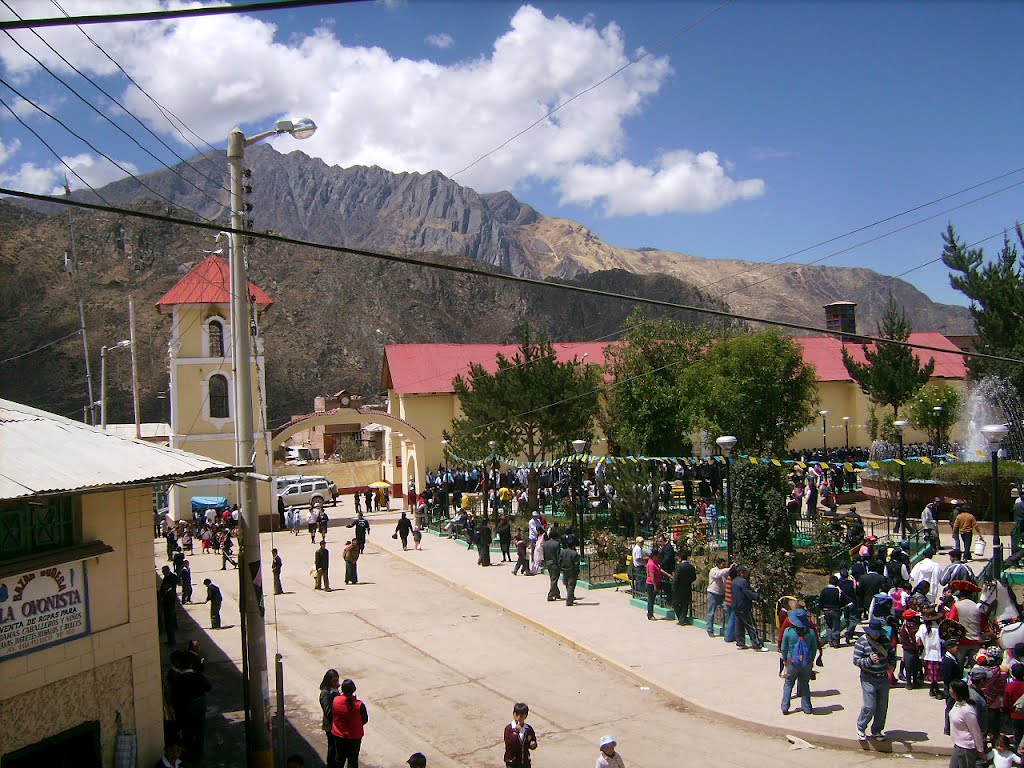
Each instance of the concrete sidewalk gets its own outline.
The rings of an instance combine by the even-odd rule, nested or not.
[[[378,518],[368,545],[405,560],[437,578],[493,604],[573,648],[622,671],[642,685],[659,690],[721,721],[735,721],[773,735],[795,734],[813,744],[838,746],[850,749],[948,755],[952,752],[950,739],[942,733],[944,704],[929,697],[926,688],[908,692],[900,685],[891,692],[886,742],[860,741],[856,738],[856,718],[862,705],[858,670],[852,665],[852,647],[826,649],[817,680],[812,683],[813,715],[803,715],[795,705],[792,715],[782,716],[778,654],[741,651],[719,638],[711,639],[702,628],[678,626],[674,621],[647,621],[644,610],[630,605],[628,594],[613,589],[577,590],[578,601],[571,609],[562,602],[547,602],[548,576],[511,576],[512,563],[500,563],[500,554],[492,556],[493,567],[479,568],[475,549],[467,550],[465,542],[423,534],[422,550],[402,550],[400,542],[392,539],[393,521]]]

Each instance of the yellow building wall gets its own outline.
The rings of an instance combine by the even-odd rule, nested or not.
[[[134,730],[138,736],[140,765],[152,765],[162,752],[163,718],[156,593],[152,540],[152,490],[147,488],[82,495],[81,513],[83,541],[99,538],[113,547],[114,551],[85,561],[91,634],[37,652],[0,662],[0,755],[25,747],[87,721],[100,721],[103,765],[113,765],[117,712],[121,712],[123,728]]]

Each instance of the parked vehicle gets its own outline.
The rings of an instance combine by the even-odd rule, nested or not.
[[[296,478],[276,478],[278,493],[286,506],[300,506],[323,505],[328,502],[334,505],[337,495],[337,489],[333,482],[323,477],[300,477]]]

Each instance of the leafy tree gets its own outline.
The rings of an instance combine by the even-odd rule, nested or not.
[[[963,401],[963,396],[960,390],[946,383],[930,383],[921,389],[911,402],[909,418],[914,427],[928,432],[933,445],[938,446],[949,439],[950,430],[958,420]],[[936,407],[942,409],[936,412]]]
[[[860,363],[853,359],[844,347],[842,351],[843,362],[849,374],[872,401],[882,407],[891,406],[895,417],[900,407],[911,399],[928,381],[932,375],[935,365],[934,359],[923,365],[911,349],[905,346],[882,342],[870,347],[866,344],[861,346],[867,363]],[[878,336],[883,339],[905,342],[910,338],[911,327],[904,313],[890,293],[885,313],[878,326]]]
[[[615,492],[610,505],[612,512],[622,520],[631,520],[631,532],[633,536],[639,535],[640,519],[651,509],[652,499],[648,488],[650,481],[650,470],[636,463],[615,464],[614,469],[606,470],[606,479]]]
[[[801,348],[790,339],[773,330],[756,333],[725,336],[713,342],[703,357],[680,373],[683,406],[691,429],[705,431],[712,437],[721,434],[734,434],[738,439],[738,448],[745,453],[784,451],[791,437],[806,426],[814,417],[817,393],[814,369],[804,362]]]
[[[635,310],[627,321],[624,341],[607,347],[605,354],[611,380],[601,421],[612,451],[621,454],[662,456],[687,455],[690,451],[689,427],[681,407],[678,380],[679,371],[700,358],[710,338],[710,332],[703,327],[683,326],[669,319],[646,320],[640,310]]]
[[[1017,244],[1005,235],[1003,247],[995,259],[985,263],[983,249],[970,248],[961,242],[951,224],[943,235],[944,245],[942,257],[944,264],[951,269],[950,284],[970,299],[970,308],[980,342],[978,348],[981,352],[1020,359],[1024,357],[1024,232],[1018,223],[1014,234],[1023,251],[1018,252]],[[1024,366],[981,359],[968,359],[968,365],[972,378],[977,380],[989,375],[997,375],[1013,383],[1018,392],[1024,392]]]
[[[785,504],[786,482],[782,469],[771,464],[753,464],[740,460],[733,463],[730,470],[733,496],[732,524],[734,559],[751,564],[758,589],[766,600],[773,600],[785,594],[792,594],[797,582],[796,562],[793,556],[792,531]]]
[[[479,364],[473,364],[466,379],[459,375],[453,383],[462,413],[445,434],[455,452],[465,456],[485,456],[490,454],[489,440],[497,441],[496,453],[506,455],[520,455],[530,462],[543,461],[552,456],[570,452],[572,440],[592,438],[601,374],[596,366],[583,366],[578,360],[559,362],[549,341],[531,336],[530,328],[523,330],[519,348],[511,359],[498,354],[496,371],[492,374]],[[537,503],[537,471],[531,467],[528,477],[529,507],[535,510]]]

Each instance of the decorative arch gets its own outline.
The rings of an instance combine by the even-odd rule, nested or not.
[[[425,451],[427,438],[422,431],[412,424],[385,411],[368,408],[339,408],[293,417],[290,421],[273,431],[270,447],[271,456],[290,437],[300,431],[316,426],[354,424],[372,422],[382,424],[400,432],[412,442],[412,466],[408,468],[402,466],[401,473],[393,479],[399,479],[403,495],[408,494],[408,470],[415,466],[414,479],[417,489],[425,488],[425,475],[419,466],[421,462],[417,460]]]

